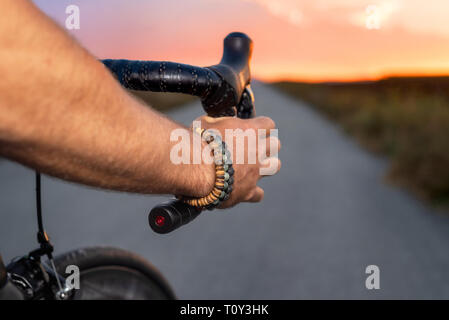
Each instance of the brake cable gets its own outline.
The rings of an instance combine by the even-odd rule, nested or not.
[[[45,232],[43,227],[42,216],[41,192],[41,177],[40,173],[36,171],[35,175],[36,175],[36,203],[37,214],[38,228],[38,240],[40,244],[41,242],[40,240],[42,235],[44,235],[44,240],[45,238]]]
[[[58,294],[64,293],[59,276],[57,272],[52,253],[54,249],[53,245],[51,244],[48,236],[44,229],[43,224],[42,213],[41,180],[41,175],[37,170],[35,173],[36,206],[38,227],[37,239],[41,247],[29,254],[35,258],[37,257],[40,264],[40,257],[45,254],[49,260],[56,279],[59,290]],[[45,273],[43,268],[41,268],[43,271]]]

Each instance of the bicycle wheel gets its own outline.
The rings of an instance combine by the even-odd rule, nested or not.
[[[165,279],[156,268],[140,256],[125,250],[111,247],[89,247],[75,250],[61,255],[55,258],[55,263],[58,273],[65,275],[66,267],[70,265],[76,265],[80,271],[80,289],[76,290],[73,299],[79,300],[157,300],[176,299],[175,295]]]

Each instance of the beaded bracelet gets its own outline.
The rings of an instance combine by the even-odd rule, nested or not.
[[[223,202],[229,199],[233,188],[232,186],[234,181],[233,174],[234,176],[234,171],[230,154],[226,147],[226,145],[219,135],[213,133],[200,128],[195,128],[195,130],[200,136],[203,139],[207,142],[214,152],[215,172],[216,174],[214,186],[211,192],[206,196],[199,198],[193,198],[181,196],[177,198],[190,205],[198,208],[202,210],[205,209],[212,210],[218,206]]]

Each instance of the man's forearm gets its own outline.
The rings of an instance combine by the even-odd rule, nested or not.
[[[214,171],[212,165],[175,165],[170,160],[170,133],[180,126],[140,103],[125,92],[102,65],[29,2],[20,0],[0,1],[0,12],[10,12],[9,18],[0,20],[0,144],[0,154],[54,176],[99,187],[145,193],[176,193],[197,196],[207,194],[213,184]]]

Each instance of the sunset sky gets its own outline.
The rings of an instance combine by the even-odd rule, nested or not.
[[[306,0],[78,0],[34,0],[38,6],[63,26],[66,18],[65,8],[72,3],[80,7],[80,29],[69,31],[98,58],[116,58],[158,60],[168,60],[203,66],[217,63],[221,56],[223,38],[231,31],[241,31],[247,33],[255,42],[252,69],[254,76],[263,80],[294,79],[312,81],[373,79],[389,75],[449,74],[449,0],[443,0]]]

